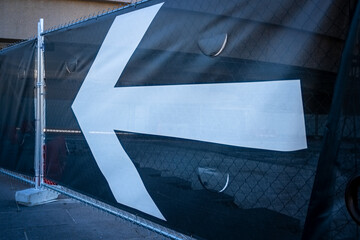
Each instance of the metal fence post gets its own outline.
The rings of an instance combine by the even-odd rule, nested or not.
[[[36,125],[35,146],[35,156],[34,160],[35,174],[35,188],[39,188],[43,182],[44,170],[44,139],[45,117],[45,101],[44,96],[45,92],[44,75],[44,42],[42,34],[43,32],[43,19],[40,19],[38,23],[37,45],[36,66],[37,73],[36,86],[35,116]]]

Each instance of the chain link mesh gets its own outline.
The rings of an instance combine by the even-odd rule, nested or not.
[[[169,8],[211,14],[218,14],[228,18],[228,14],[236,19],[236,26],[226,26],[226,21],[214,23],[216,29],[232,29],[229,35],[234,45],[229,46],[232,51],[224,53],[224,60],[219,61],[216,70],[209,69],[209,76],[218,74],[235,81],[244,81],[267,79],[268,75],[273,79],[289,79],[300,78],[302,82],[303,100],[308,149],[294,152],[280,152],[215,145],[188,140],[160,137],[122,132],[117,132],[118,137],[126,152],[137,168],[151,170],[151,174],[159,176],[166,182],[178,188],[216,193],[220,202],[230,208],[245,209],[267,209],[291,217],[297,221],[294,231],[300,239],[307,213],[328,116],[333,95],[335,80],[355,1],[265,1],[261,0],[235,1],[231,4],[222,4],[221,1],[209,0],[207,1],[170,1]],[[346,183],[352,175],[358,172],[358,116],[358,112],[343,120],[342,130],[343,140],[339,154],[339,167],[335,187],[335,203],[332,214],[331,233],[332,239],[350,239],[358,234],[358,228],[347,212],[343,199]],[[86,159],[93,157],[86,142],[78,132],[66,134],[63,141],[64,147],[58,158],[65,171],[71,172],[66,179],[52,174],[59,174],[54,170],[48,169],[47,176],[66,186],[75,175],[75,164],[81,163],[86,164]],[[186,53],[179,53],[180,59],[163,59],[164,73],[170,80],[179,78],[179,71],[195,73],[202,67],[196,68],[196,58],[191,49]],[[183,36],[174,30],[171,37],[162,39],[157,50],[145,59],[140,59],[132,70],[150,71],[145,68],[146,64],[162,54],[161,49]],[[53,114],[49,116],[49,127],[62,128],[62,120]],[[189,18],[180,23],[192,34],[193,19]],[[51,143],[59,134],[47,133],[47,144]],[[89,174],[79,174],[89,180],[88,184],[95,184]],[[127,82],[131,82],[131,76],[124,73]],[[71,183],[72,190],[77,187],[76,183]],[[165,77],[155,71],[159,78]],[[232,57],[236,57],[236,61],[228,60]],[[96,189],[89,195],[96,195]],[[181,64],[181,71],[177,63]],[[62,90],[66,92],[66,85]],[[244,34],[239,34],[240,29]]]

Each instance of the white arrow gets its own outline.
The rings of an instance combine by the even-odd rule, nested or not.
[[[120,103],[118,97],[118,93],[114,93],[114,86],[134,51],[154,18],[163,4],[158,4],[153,6],[121,15],[116,17],[88,73],[80,90],[77,95],[72,107],[83,133],[95,159],[101,171],[106,179],[115,198],[118,202],[164,220],[165,219],[149,195],[135,167],[120,144],[118,139],[114,132],[114,129],[119,129],[118,122],[128,117],[117,111],[122,107],[115,103]]]
[[[161,219],[165,219],[148,193],[135,167],[118,140],[114,130],[174,137],[244,147],[283,151],[292,151],[307,148],[300,80],[291,80],[245,83],[203,84],[113,88],[126,65],[162,4],[152,6],[116,17],[82,86],[72,106],[80,126],[100,169],[104,175],[117,201],[122,204],[134,208]]]

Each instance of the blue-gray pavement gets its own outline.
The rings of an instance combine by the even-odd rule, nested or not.
[[[143,239],[148,240],[167,239],[167,238],[154,232],[124,220],[88,206],[71,199],[61,196],[56,201],[42,205],[28,207],[17,204],[15,200],[15,192],[32,187],[30,185],[23,183],[16,179],[0,174],[0,240],[35,240],[80,239],[88,240],[103,239],[138,240]]]

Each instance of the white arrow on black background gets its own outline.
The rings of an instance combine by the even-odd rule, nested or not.
[[[131,57],[160,8],[162,3],[116,17],[82,86],[72,106],[74,112],[88,144],[101,171],[105,177],[116,200],[120,203],[164,220],[165,219],[147,191],[134,165],[122,147],[114,131],[115,130],[188,139],[243,147],[282,151],[293,151],[307,148],[300,80],[290,80],[244,83],[229,83],[128,87],[114,87]]]

